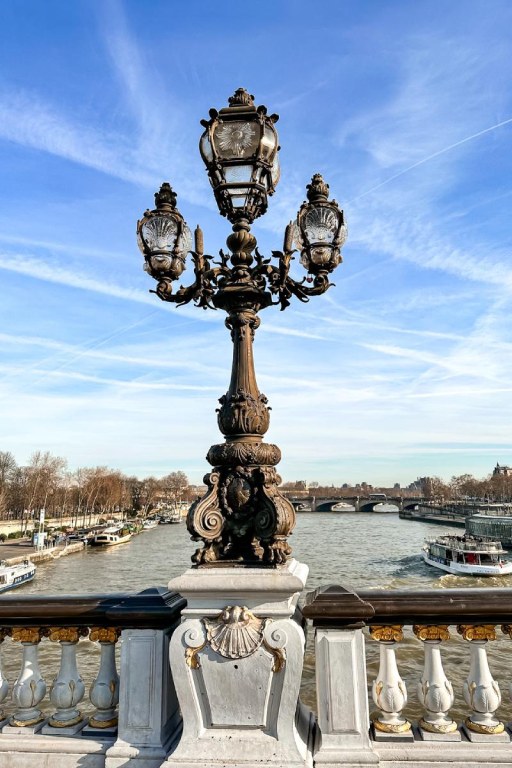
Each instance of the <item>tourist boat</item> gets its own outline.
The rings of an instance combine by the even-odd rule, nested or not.
[[[148,530],[157,527],[159,523],[158,519],[154,518],[149,518],[143,521],[142,528],[144,530]]]
[[[162,524],[174,524],[181,523],[184,519],[179,508],[163,510],[160,516],[159,523]]]
[[[133,534],[131,532],[127,527],[117,525],[108,527],[97,533],[94,537],[92,544],[95,546],[112,546],[128,542]]]
[[[34,578],[36,571],[36,566],[29,560],[25,560],[21,563],[13,565],[7,565],[3,559],[0,563],[0,593],[20,586],[24,583],[30,581]]]
[[[464,575],[487,576],[505,575],[512,573],[512,562],[506,560],[501,557],[505,552],[500,541],[487,539],[480,537],[465,535],[461,536],[451,535],[444,535],[431,540],[427,539],[422,549],[422,556],[426,563],[452,574]]]

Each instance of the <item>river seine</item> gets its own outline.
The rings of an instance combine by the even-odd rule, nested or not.
[[[411,589],[438,589],[472,587],[512,587],[512,576],[487,579],[446,574],[425,564],[419,554],[425,537],[451,532],[463,533],[458,529],[399,519],[398,514],[332,513],[300,513],[291,540],[294,556],[310,568],[307,591],[322,585],[337,584],[354,588]],[[16,590],[16,594],[65,594],[114,592],[123,591],[136,592],[155,585],[163,585],[190,566],[190,556],[194,552],[185,524],[160,526],[135,537],[129,543],[105,550],[92,548],[52,563],[39,565],[35,581]],[[452,639],[443,645],[443,657],[446,674],[454,685],[456,700],[453,716],[467,714],[462,697],[462,683],[469,670],[469,648],[452,627]],[[408,688],[410,701],[405,712],[414,718],[421,713],[414,690],[421,673],[422,646],[409,629],[397,651],[399,668]],[[503,698],[501,716],[512,720],[512,709],[509,703],[508,686],[512,679],[510,672],[511,640],[501,637],[489,645],[489,659],[494,677],[498,680]],[[311,706],[315,707],[313,632],[309,632],[301,697]],[[377,642],[367,640],[368,677],[370,681],[375,677],[378,666]]]

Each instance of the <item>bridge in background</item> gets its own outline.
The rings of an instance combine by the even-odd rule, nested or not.
[[[353,511],[358,512],[370,512],[379,511],[378,507],[383,504],[396,506],[397,511],[401,512],[407,509],[414,509],[418,504],[426,502],[423,498],[414,497],[392,496],[373,498],[373,494],[348,497],[318,498],[313,496],[298,498],[290,496],[290,500],[294,505],[297,511],[329,512],[340,513]]]

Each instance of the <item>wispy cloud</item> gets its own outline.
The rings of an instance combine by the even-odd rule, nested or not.
[[[140,290],[126,288],[74,271],[70,271],[58,264],[51,264],[41,259],[21,253],[17,254],[0,252],[0,269],[6,270],[31,277],[40,280],[61,284],[71,287],[106,295],[115,298],[148,304],[155,305],[154,298]]]
[[[451,144],[435,152],[394,174],[378,184],[367,190],[359,194],[348,203],[355,202],[397,179],[414,169],[454,149],[459,147],[468,142],[480,137],[497,129],[512,123],[512,118],[508,118],[462,139]]]

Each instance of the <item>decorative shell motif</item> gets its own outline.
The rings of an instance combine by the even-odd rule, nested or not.
[[[227,606],[216,619],[204,619],[209,644],[213,651],[226,658],[235,659],[247,657],[254,653],[263,642],[263,631],[269,619],[259,619],[250,612],[247,607],[235,606]]]

